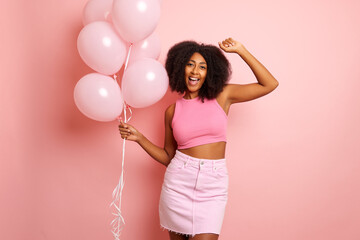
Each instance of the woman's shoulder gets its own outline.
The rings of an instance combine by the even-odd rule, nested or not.
[[[175,111],[175,107],[176,103],[172,103],[174,104],[169,105],[165,111],[165,119],[166,125],[167,123],[170,127],[171,126]]]
[[[174,113],[176,106],[180,104],[180,105],[182,97],[177,99],[176,98],[175,102],[174,102],[167,107],[165,111],[165,113]]]
[[[169,111],[173,111],[175,108],[176,102],[171,104],[167,107],[166,112]]]
[[[171,104],[170,104],[165,111],[165,115],[171,117],[173,116],[175,109],[176,102]]]

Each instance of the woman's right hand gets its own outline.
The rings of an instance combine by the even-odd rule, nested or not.
[[[121,120],[120,119],[119,129],[120,135],[121,133],[121,138],[128,140],[137,142],[141,139],[142,135],[140,132],[135,129],[132,125],[125,123]]]

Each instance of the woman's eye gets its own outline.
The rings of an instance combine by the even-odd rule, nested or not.
[[[192,63],[188,63],[187,66],[192,66],[193,64]]]
[[[206,69],[206,67],[205,66],[201,66],[201,69]]]

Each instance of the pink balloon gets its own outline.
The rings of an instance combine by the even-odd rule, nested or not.
[[[113,0],[89,0],[85,6],[83,10],[83,22],[84,26],[92,22],[97,21],[106,21],[111,22],[111,17],[110,13],[112,8]]]
[[[137,108],[141,108],[149,106],[155,103],[161,99],[165,94],[168,88],[169,80],[165,69],[162,64],[157,61],[153,59],[148,58],[144,58],[133,63],[127,68],[123,76],[122,83],[122,90],[125,102],[131,106]]]
[[[130,64],[135,61],[144,58],[151,58],[156,59],[160,56],[161,46],[160,39],[156,33],[155,32],[150,35],[150,36],[143,40],[139,42],[133,44],[130,55],[129,60],[129,64]]]
[[[106,75],[110,75],[114,74],[119,71],[125,60],[126,54],[126,45],[123,40],[119,37],[112,26],[108,22],[102,21],[97,21],[88,24],[81,30],[77,40],[77,45],[79,53],[84,62],[90,67],[94,70],[98,72]]]
[[[86,116],[94,120],[101,121],[111,121],[116,119],[122,113],[123,107],[123,98],[121,93],[120,88],[116,81],[110,77],[97,73],[90,73],[81,78],[76,85],[74,91],[74,97],[75,103],[79,110]]]
[[[160,16],[160,5],[159,0],[114,0],[113,4],[112,13],[112,20],[115,27],[117,31],[123,39],[129,42],[134,43],[142,40],[149,36],[155,29],[159,20]]]

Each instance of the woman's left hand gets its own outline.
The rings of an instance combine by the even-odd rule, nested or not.
[[[220,48],[224,51],[230,53],[239,53],[244,47],[240,42],[236,41],[231,38],[228,38],[224,40],[223,41],[218,43]]]

